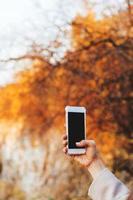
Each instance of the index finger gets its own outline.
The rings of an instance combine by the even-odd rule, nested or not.
[[[64,134],[62,137],[63,140],[67,139],[67,134]]]

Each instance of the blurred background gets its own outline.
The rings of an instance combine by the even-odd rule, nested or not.
[[[91,182],[91,178],[86,170],[67,158],[62,151],[62,144],[61,137],[64,132],[65,115],[64,108],[67,105],[85,106],[87,109],[87,137],[90,139],[95,139],[98,147],[106,164],[129,188],[133,188],[133,0],[50,0],[25,0],[21,1],[15,0],[0,0],[0,200],[90,200],[86,193]]]

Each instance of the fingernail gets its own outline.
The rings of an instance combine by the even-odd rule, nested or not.
[[[80,144],[80,142],[76,142],[76,144]]]

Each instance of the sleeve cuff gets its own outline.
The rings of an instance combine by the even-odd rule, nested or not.
[[[127,187],[121,182],[106,168],[102,169],[104,170],[101,170],[96,179],[94,179],[89,189],[88,194],[93,200],[114,200],[119,199],[121,200],[126,199],[129,193],[129,191]],[[120,198],[121,196],[125,196],[125,198]]]

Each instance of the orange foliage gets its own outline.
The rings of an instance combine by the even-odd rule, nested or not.
[[[39,134],[46,135],[49,129],[63,131],[64,127],[64,107],[67,105],[81,105],[87,107],[87,132],[88,138],[94,138],[110,166],[115,166],[112,158],[117,158],[125,160],[131,158],[127,151],[131,152],[131,147],[132,143],[128,139],[132,137],[133,131],[133,50],[133,30],[126,12],[123,12],[118,15],[97,21],[93,13],[89,14],[85,17],[77,16],[72,24],[71,42],[72,46],[71,51],[67,51],[63,59],[54,65],[46,60],[37,58],[30,69],[25,70],[16,75],[16,82],[8,85],[0,89],[0,120],[7,120],[16,122],[20,120],[23,124],[22,134],[26,129],[29,134],[35,135],[37,139]],[[49,155],[54,166],[54,153]],[[58,187],[58,191],[66,191],[62,187]],[[130,172],[130,165],[127,170]],[[55,151],[57,157],[58,152]],[[122,161],[119,162],[120,166]],[[75,167],[73,171],[75,172]]]
[[[87,107],[89,117],[91,117],[92,121],[88,127],[93,127],[89,131],[96,129],[100,131],[106,131],[123,132],[131,135],[133,127],[132,108],[132,77],[133,73],[132,62],[132,30],[126,13],[100,20],[95,19],[93,12],[85,17],[77,16],[72,23],[72,51],[67,52],[63,60],[55,65],[50,64],[49,62],[38,58],[33,62],[32,68],[24,71],[17,75],[17,82],[9,85],[1,89],[0,109],[0,116],[1,118],[16,119],[14,120],[21,118],[27,126],[36,132],[40,132],[54,125],[60,126],[61,122],[63,123],[64,108],[66,104],[77,105],[83,105]]]
[[[52,126],[56,126],[59,128],[63,124],[64,108],[67,104],[76,105],[82,105],[87,107],[88,115],[91,119],[91,123],[88,124],[88,132],[101,131],[106,132],[117,132],[131,135],[133,131],[133,118],[132,114],[133,110],[132,101],[133,77],[133,68],[132,63],[133,53],[132,49],[133,43],[132,36],[132,28],[126,12],[122,12],[118,15],[99,20],[96,19],[93,13],[90,13],[84,17],[78,15],[72,23],[72,35],[71,33],[72,51],[67,52],[63,60],[55,65],[53,65],[44,59],[42,60],[38,58],[34,60],[32,68],[24,71],[17,75],[17,82],[6,86],[5,88],[1,88],[0,111],[0,119],[18,120],[21,119],[25,125],[27,127],[36,133],[40,133],[44,132]]]

